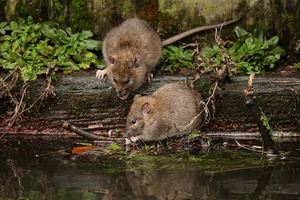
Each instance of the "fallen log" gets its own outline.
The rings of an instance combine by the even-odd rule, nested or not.
[[[61,75],[54,84],[55,87],[56,97],[45,99],[41,105],[32,109],[31,115],[38,120],[41,118],[52,122],[50,126],[56,127],[64,121],[67,121],[83,130],[88,131],[97,130],[102,131],[114,129],[122,129],[125,127],[126,117],[132,103],[133,95],[124,101],[117,98],[114,90],[110,89],[110,84],[94,77],[96,72],[92,70],[90,71],[77,72],[67,76]],[[255,95],[259,100],[259,104],[268,118],[271,128],[278,131],[291,132],[300,132],[300,99],[299,94],[300,88],[300,84],[296,82],[300,79],[296,77],[256,76],[254,84],[260,86],[255,89]],[[255,130],[256,126],[250,112],[247,112],[247,108],[245,104],[244,89],[247,84],[248,77],[244,76],[237,76],[230,82],[228,82],[223,85],[219,94],[215,99],[216,113],[213,120],[206,127],[213,128],[213,131],[242,131]],[[155,76],[151,83],[146,85],[138,92],[143,95],[150,94],[166,83],[182,81],[185,82],[193,79],[180,76]],[[26,100],[33,100],[41,94],[44,90],[44,79],[36,79],[31,85],[30,90]],[[210,96],[208,93],[210,81],[209,77],[204,77],[199,81],[199,85],[196,87],[203,95],[204,99]],[[5,115],[7,106],[6,104],[0,104],[0,115]]]

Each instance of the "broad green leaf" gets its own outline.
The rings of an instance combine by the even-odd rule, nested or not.
[[[2,67],[5,69],[9,69],[10,70],[15,69],[18,65],[19,64],[15,62],[13,63],[10,62],[6,64]]]
[[[16,31],[18,30],[19,26],[17,22],[13,21],[10,23],[11,30]]]
[[[55,56],[59,55],[63,55],[61,54],[65,53],[66,49],[67,49],[66,45],[62,45],[64,46],[59,46],[61,47],[57,48],[55,52]]]
[[[83,56],[78,53],[77,55],[72,56],[73,59],[78,62],[84,62],[85,61]]]
[[[248,32],[242,28],[238,26],[237,25],[234,29],[235,32],[238,38],[242,37],[243,36],[248,34]]]
[[[279,54],[281,56],[285,56],[286,54],[285,50],[281,47],[280,46],[276,46],[276,47],[270,50],[269,53],[274,55]]]
[[[29,25],[34,25],[34,21],[32,17],[30,15],[27,19],[28,26]]]
[[[80,63],[79,66],[81,69],[85,69],[85,70],[89,68],[90,66],[90,64],[88,63]]]
[[[268,62],[269,62],[273,63],[278,61],[278,59],[273,55],[269,55],[265,57],[265,61]]]
[[[70,55],[76,55],[77,53],[77,52],[74,47],[69,47],[67,50],[67,54]]]
[[[73,61],[69,59],[70,60],[68,60],[64,62],[60,63],[60,65],[69,67],[72,69],[70,70],[76,71],[80,69]]]
[[[61,42],[65,44],[69,43],[68,42],[67,36],[65,32],[61,30],[59,30],[55,33],[58,34],[56,36],[59,40]]]
[[[9,35],[5,35],[1,37],[1,40],[7,40],[9,41],[15,38]]]
[[[23,29],[27,26],[26,21],[22,18],[18,18],[18,21],[19,27]]]
[[[219,47],[217,45],[213,45],[211,49],[211,47],[205,47],[201,49],[201,51],[204,57],[208,58],[209,59],[216,55],[216,54],[220,52]]]
[[[14,53],[17,49],[18,48],[20,47],[21,39],[21,38],[17,40],[13,43],[12,47],[13,46],[12,50]]]
[[[102,48],[102,42],[100,41],[94,40],[88,39],[90,40],[85,40],[81,42],[79,42],[79,45],[82,47],[86,48],[88,50],[101,50]]]
[[[264,37],[263,29],[262,28],[262,24],[260,23],[258,23],[255,30],[254,31],[254,35],[258,40],[261,46],[263,44],[264,40],[263,36]]]
[[[59,40],[57,38],[57,29],[51,28],[50,27],[48,24],[43,24],[41,27],[41,31],[45,37],[49,38],[56,44],[60,44]]]
[[[3,28],[9,23],[5,22],[1,22],[0,24],[0,28]]]
[[[58,61],[61,62],[65,61],[66,59],[66,57],[65,56],[60,54],[59,56],[58,54]]]
[[[3,51],[8,51],[10,48],[10,43],[7,41],[6,41],[2,43],[1,46],[0,50]]]
[[[73,35],[72,30],[69,26],[68,28],[67,26],[66,31],[70,37],[71,36]]]
[[[93,36],[93,33],[90,31],[82,31],[79,35],[78,40],[82,40],[87,39]]]
[[[85,58],[88,60],[95,58],[96,58],[95,54],[91,53],[93,52],[88,52],[87,54],[86,52]]]
[[[261,48],[261,49],[265,49],[272,48],[276,46],[279,40],[279,37],[277,36],[273,36],[273,37],[269,39],[269,40],[265,42]]]

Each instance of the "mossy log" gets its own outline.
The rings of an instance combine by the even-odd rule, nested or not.
[[[36,116],[41,116],[46,119],[60,123],[64,120],[68,121],[84,130],[119,128],[125,127],[125,120],[133,99],[132,95],[125,101],[118,98],[108,82],[95,78],[95,71],[84,72],[76,73],[70,76],[60,77],[55,84],[56,92],[56,97],[46,99],[37,110],[32,110],[32,114]],[[272,129],[277,130],[300,131],[300,101],[299,93],[300,89],[299,78],[295,77],[285,77],[257,76],[254,81],[254,85],[258,102],[261,107],[268,118]],[[229,131],[233,128],[238,131],[244,131],[255,127],[255,123],[245,104],[243,92],[247,86],[248,76],[238,76],[228,83],[224,84],[216,98],[216,112],[214,118],[207,127],[213,124],[218,124],[219,126],[213,130],[217,132],[220,127],[224,132],[224,128]],[[177,81],[186,81],[187,77],[173,76],[156,76],[150,84],[146,84],[138,93],[145,95],[150,94],[166,83]],[[30,92],[29,99],[34,99],[44,91],[44,79],[39,79],[33,82]],[[200,90],[204,97],[209,97],[208,92],[209,78],[204,78],[200,81],[202,86]],[[237,126],[230,126],[233,122]],[[223,126],[227,124],[227,127]]]

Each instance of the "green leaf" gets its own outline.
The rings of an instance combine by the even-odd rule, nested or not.
[[[88,63],[80,63],[79,66],[81,69],[85,69],[85,70],[89,68],[90,66],[90,64]]]
[[[12,47],[13,46],[12,50],[14,53],[17,49],[18,48],[20,47],[21,39],[21,38],[17,40],[13,43]]]
[[[78,53],[79,54],[77,54],[71,57],[76,61],[79,62],[84,62],[85,61],[83,56]]]
[[[6,32],[5,26],[7,25],[7,22],[1,22],[0,25],[0,33],[4,35]]]
[[[2,43],[0,49],[2,51],[8,51],[10,48],[10,43],[7,41],[6,41]]]
[[[79,46],[86,48],[88,50],[101,50],[102,48],[102,42],[100,41],[94,40],[88,39],[90,40],[85,40],[81,42],[79,42]]]
[[[279,40],[279,37],[277,36],[273,36],[273,37],[269,39],[269,40],[265,42],[261,48],[261,49],[265,49],[272,48],[276,46]]]
[[[73,35],[72,30],[69,26],[68,28],[67,26],[66,31],[70,37],[71,36]]]
[[[235,32],[238,38],[242,38],[241,37],[248,34],[248,32],[242,28],[238,26],[237,25],[234,29]]]
[[[278,59],[273,55],[269,55],[265,57],[265,62],[272,63],[274,63],[278,61]]]
[[[22,18],[18,18],[18,23],[20,28],[25,28],[27,26],[26,21]]]
[[[93,52],[88,52],[87,54],[86,52],[85,59],[87,60],[91,60],[96,58],[95,54],[91,53]]]
[[[216,54],[220,52],[220,50],[218,46],[217,45],[213,45],[211,49],[211,47],[205,47],[201,49],[201,51],[204,57],[208,58],[209,59],[216,55]]]
[[[59,63],[61,66],[66,66],[71,68],[71,70],[76,71],[80,69],[71,59],[68,59],[67,61]]]
[[[261,46],[264,42],[264,35],[262,27],[262,24],[260,23],[258,23],[255,30],[254,31],[254,35],[258,40]]]
[[[35,24],[33,19],[30,15],[27,19],[28,26],[29,25],[34,25]]]
[[[19,64],[15,62],[13,63],[10,62],[6,64],[2,67],[5,69],[9,69],[10,70],[15,69],[18,65]]]
[[[19,26],[17,22],[13,21],[10,23],[11,30],[16,31],[19,29]]]
[[[3,28],[9,23],[5,22],[1,22],[0,24],[0,28]]]
[[[65,44],[67,44],[69,42],[67,38],[67,36],[65,32],[61,30],[58,30],[56,33],[56,37],[57,37],[59,41]]]
[[[281,56],[285,56],[286,54],[285,50],[281,47],[280,46],[276,46],[276,47],[270,50],[269,53],[274,55],[279,54]]]
[[[64,46],[59,46],[61,47],[57,48],[55,52],[55,56],[59,55],[63,55],[61,54],[65,53],[66,49],[67,49],[66,45],[62,45]]]
[[[43,24],[41,27],[41,31],[45,37],[49,38],[56,44],[60,44],[59,40],[57,38],[57,29],[51,28],[50,27],[48,24]]]
[[[89,38],[93,36],[93,33],[90,31],[82,31],[79,35],[78,40],[84,40]]]
[[[74,47],[69,47],[67,50],[67,54],[70,55],[76,55],[77,53],[77,52]]]

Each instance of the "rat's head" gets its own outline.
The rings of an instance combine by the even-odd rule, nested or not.
[[[117,57],[115,56],[110,56],[108,57],[109,63],[108,71],[107,75],[111,82],[117,93],[117,96],[121,99],[126,99],[130,93],[136,91],[143,83],[144,82],[139,79],[141,79],[138,74],[137,76],[140,67],[138,64],[137,58],[133,56],[123,55],[125,56],[121,56]]]
[[[135,142],[140,139],[144,139],[143,138],[146,131],[145,130],[147,125],[146,123],[150,110],[150,108],[149,97],[140,97],[140,95],[136,95],[134,98],[134,101],[130,109],[130,111],[127,117],[126,128],[126,136],[133,142]]]

